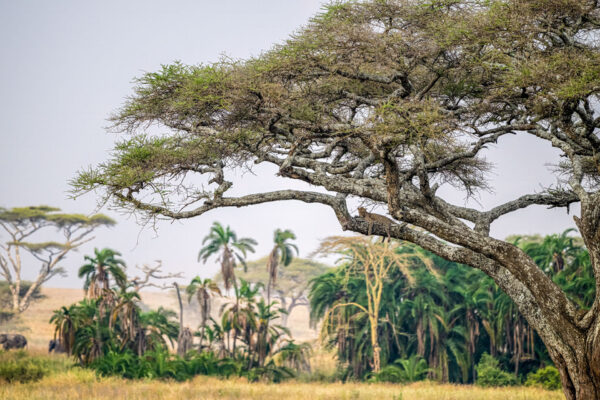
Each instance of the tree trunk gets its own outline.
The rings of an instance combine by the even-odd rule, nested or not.
[[[19,301],[20,281],[21,280],[17,278],[17,279],[14,285],[10,285],[11,294],[12,294],[12,310],[15,314],[15,315],[19,313],[20,306]]]
[[[283,313],[281,315],[281,324],[283,327],[287,327],[288,320],[290,311],[288,308],[287,312],[288,312],[287,314]]]
[[[379,313],[370,313],[369,315],[370,331],[371,343],[373,350],[373,372],[377,373],[380,371],[381,365],[380,355],[381,349],[379,345],[378,331],[378,327]]]
[[[549,352],[554,362],[560,373],[564,393],[567,400],[595,400],[600,399],[600,374],[598,362],[592,359],[593,351],[588,352],[588,346],[581,342],[581,345],[574,348],[562,348],[560,353],[558,349],[548,347]],[[564,351],[567,351],[569,357],[565,357]],[[596,344],[596,354],[598,353]]]
[[[192,338],[191,333],[188,329],[183,327],[183,306],[179,286],[175,281],[173,284],[176,290],[179,305],[180,329],[179,329],[177,354],[182,357],[184,357],[190,347]]]
[[[206,320],[203,320],[202,323],[200,337],[199,347],[199,351],[202,351],[202,348],[204,336],[206,324]]]
[[[20,297],[21,281],[21,260],[19,248],[17,245],[15,248],[15,259],[16,261],[14,265],[15,271],[14,286],[14,290],[11,286],[13,298],[13,310],[16,314],[20,314],[20,300],[19,295]]]
[[[596,194],[588,198],[584,197],[581,203],[581,219],[574,215],[574,220],[579,230],[590,255],[590,260],[594,273],[596,284],[596,291],[594,303],[589,311],[578,310],[579,316],[578,324],[579,330],[576,335],[568,335],[568,329],[561,326],[555,328],[558,332],[565,332],[565,340],[557,346],[553,343],[549,343],[535,326],[536,330],[546,345],[550,355],[560,373],[564,393],[568,400],[574,399],[579,400],[600,399],[600,319],[599,315],[600,301],[600,195]]]
[[[373,348],[373,364],[374,362],[373,368],[373,372],[378,373],[379,372],[381,368],[381,364],[380,355],[381,349],[378,344]]]
[[[233,283],[236,299],[236,313],[239,313],[239,291],[236,278],[234,275],[233,279]],[[237,326],[233,326],[233,345],[231,351],[231,357],[235,357],[237,337],[238,330],[237,332]],[[236,319],[237,321],[237,316]],[[229,337],[229,332],[228,335]]]
[[[424,357],[425,352],[424,333],[423,327],[422,324],[422,320],[423,319],[419,318],[417,323],[416,332],[418,345],[417,349],[417,353],[420,357]]]

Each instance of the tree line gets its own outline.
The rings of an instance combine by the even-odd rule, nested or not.
[[[186,379],[196,374],[233,375],[245,376],[252,380],[265,379],[276,381],[294,376],[296,372],[309,369],[310,345],[296,343],[291,337],[289,329],[277,323],[287,311],[277,302],[266,299],[262,295],[274,281],[280,263],[284,266],[292,261],[294,245],[287,242],[295,237],[291,231],[275,230],[273,250],[267,264],[270,280],[266,283],[251,283],[235,276],[235,269],[239,263],[245,264],[246,253],[254,251],[255,240],[240,238],[228,227],[215,222],[204,241],[197,260],[205,261],[212,256],[217,256],[225,277],[223,291],[233,290],[233,296],[226,300],[220,310],[218,320],[211,317],[211,308],[214,298],[225,295],[213,280],[196,277],[185,288],[188,302],[197,298],[201,321],[196,330],[183,325],[183,308],[178,284],[172,284],[180,301],[179,324],[175,312],[161,307],[157,310],[142,311],[138,281],[127,277],[126,264],[113,249],[95,249],[93,256],[85,256],[86,263],[80,268],[78,274],[84,281],[85,299],[55,311],[50,321],[55,326],[55,337],[66,351],[83,365],[94,369],[103,375],[120,375],[128,378],[159,377]],[[177,347],[177,355],[170,354],[168,346]],[[198,337],[198,343],[194,344],[194,337]]]
[[[385,375],[395,371],[409,380],[428,378],[443,382],[471,383],[477,381],[476,366],[485,353],[498,360],[501,366],[523,381],[528,373],[552,364],[547,349],[534,329],[523,316],[513,301],[486,274],[463,265],[447,261],[414,245],[406,243],[396,245],[395,252],[406,257],[401,264],[393,265],[389,256],[380,258],[389,264],[386,276],[378,276],[375,268],[365,269],[360,254],[375,247],[370,241],[345,239],[340,246],[334,246],[333,250],[342,252],[346,257],[341,265],[312,280],[309,295],[312,321],[323,320],[321,335],[328,346],[336,351],[342,375],[348,378],[362,379],[380,371]],[[580,239],[572,237],[570,229],[562,233],[541,237],[511,237],[512,241],[534,259],[541,270],[567,293],[571,299],[585,309],[589,309],[595,296],[595,286],[589,255]],[[377,320],[370,319],[372,296],[370,291],[376,281],[382,286]],[[369,338],[375,328],[377,337],[376,345]]]

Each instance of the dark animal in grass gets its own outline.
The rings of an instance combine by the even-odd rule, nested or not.
[[[27,339],[23,335],[17,334],[0,334],[0,343],[3,347],[4,350],[17,349],[23,348],[27,346]]]
[[[56,353],[65,353],[67,352],[65,348],[60,340],[50,340],[49,343],[48,351],[50,354],[53,350]]]

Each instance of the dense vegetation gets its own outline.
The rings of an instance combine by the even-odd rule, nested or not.
[[[63,358],[54,358],[33,356],[24,350],[10,351],[6,351],[0,350],[0,382],[17,383],[35,382],[52,373],[58,373],[65,372],[72,367],[72,362],[68,361]]]
[[[403,244],[397,248],[397,252],[414,256],[409,270],[391,266],[385,279],[377,326],[383,370],[377,375],[380,380],[407,381],[428,378],[444,382],[511,384],[523,381],[528,373],[552,364],[545,347],[538,336],[506,294],[488,277],[480,271],[444,260],[413,245]],[[325,319],[322,334],[330,347],[335,348],[344,376],[357,379],[366,378],[373,370],[373,348],[369,339],[370,325],[367,311],[368,295],[366,275],[355,271],[352,258],[338,267],[314,279],[310,290],[311,314],[314,320]],[[568,230],[561,234],[542,237],[522,237],[512,239],[537,262],[540,268],[567,292],[571,298],[584,308],[589,308],[594,297],[595,288],[588,254],[580,240],[570,236]],[[423,262],[424,257],[433,261],[433,268]],[[513,374],[500,373],[499,366]],[[481,359],[483,364],[476,366]]]
[[[55,334],[69,354],[74,356],[80,364],[95,369],[100,375],[117,375],[128,378],[170,378],[178,380],[189,379],[195,375],[244,376],[251,380],[266,379],[276,382],[294,376],[295,371],[307,370],[310,346],[293,342],[288,329],[275,323],[286,311],[275,302],[268,303],[260,295],[263,285],[250,283],[235,276],[236,259],[243,262],[247,251],[256,243],[250,239],[238,239],[232,230],[215,223],[206,238],[199,259],[205,259],[219,252],[223,271],[227,278],[224,288],[233,290],[233,300],[225,303],[220,311],[220,322],[210,317],[211,301],[214,296],[221,296],[221,289],[209,279],[194,278],[186,289],[189,299],[196,296],[202,318],[195,336],[199,337],[199,343],[194,346],[192,332],[175,321],[176,313],[162,308],[143,312],[140,303],[140,295],[134,288],[135,284],[129,281],[125,272],[126,266],[119,253],[109,249],[95,250],[94,256],[85,256],[86,263],[79,270],[79,277],[84,279],[86,298],[78,303],[56,310],[50,321],[55,327]],[[173,346],[177,341],[178,355],[170,354],[169,345]],[[291,261],[292,255],[286,254],[286,260]],[[276,242],[280,236],[276,233]]]

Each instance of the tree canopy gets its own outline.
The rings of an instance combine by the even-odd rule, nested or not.
[[[89,236],[97,227],[114,225],[115,221],[103,214],[97,214],[89,216],[81,214],[72,214],[62,213],[59,208],[42,205],[41,206],[19,207],[8,209],[0,208],[0,231],[8,236],[6,241],[0,244],[0,277],[6,281],[11,292],[11,307],[13,313],[20,313],[27,309],[31,301],[39,291],[42,284],[58,274],[65,273],[59,264],[67,255],[71,251],[94,238]],[[41,263],[40,269],[34,281],[27,285],[27,291],[23,292],[22,274],[25,270],[21,251],[28,253]],[[40,231],[49,231],[52,227],[62,233],[64,241],[31,241]]]
[[[149,217],[190,218],[220,207],[238,207],[280,200],[294,200],[331,206],[343,229],[366,234],[368,223],[348,212],[347,199],[356,198],[370,204],[387,206],[388,213],[401,223],[392,227],[392,237],[412,242],[443,257],[483,270],[509,295],[542,338],[558,368],[567,398],[600,398],[600,299],[597,295],[590,309],[579,308],[518,246],[489,236],[490,225],[504,215],[531,206],[566,207],[579,202],[582,211],[574,219],[590,255],[596,283],[600,282],[600,115],[598,109],[600,86],[599,52],[600,6],[597,0],[373,0],[333,3],[286,42],[257,57],[243,61],[223,60],[212,65],[186,66],[178,62],[138,78],[132,97],[112,116],[114,129],[131,135],[117,145],[109,161],[81,173],[72,181],[76,195],[99,188],[104,201]],[[490,188],[489,164],[480,153],[490,144],[507,134],[531,135],[555,147],[562,156],[553,161],[558,184],[510,200],[488,210],[450,202],[440,189],[451,186],[468,196]],[[304,181],[328,192],[286,189],[235,196],[230,193],[229,170],[264,163],[276,166],[279,176]],[[152,136],[144,129],[153,124],[168,128],[169,134]],[[383,226],[374,226],[374,234],[383,234]]]

